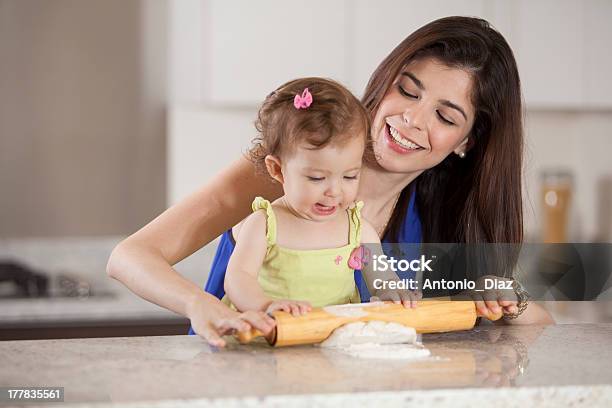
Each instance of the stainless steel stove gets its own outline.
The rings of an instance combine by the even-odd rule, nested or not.
[[[114,297],[113,293],[93,289],[92,285],[84,276],[71,272],[62,272],[51,275],[41,271],[33,269],[22,263],[9,260],[0,260],[0,300],[7,299],[38,298],[69,298]]]

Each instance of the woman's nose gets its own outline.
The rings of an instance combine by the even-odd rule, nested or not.
[[[402,115],[403,120],[406,126],[420,130],[423,130],[424,126],[424,113],[422,107],[414,106],[410,109],[405,111]]]

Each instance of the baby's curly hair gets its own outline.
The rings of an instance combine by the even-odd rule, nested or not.
[[[358,135],[365,138],[367,152],[368,146],[370,123],[369,115],[358,99],[348,90],[337,82],[326,78],[310,77],[293,80],[282,85],[266,97],[259,111],[255,126],[260,134],[253,141],[253,145],[248,154],[258,171],[266,173],[264,160],[267,155],[273,155],[279,157],[284,154],[291,154],[300,143],[305,142],[311,145],[313,149],[319,149],[331,144],[344,144],[351,138]],[[294,106],[294,99],[297,94],[301,95],[306,87],[312,95],[313,102],[308,108],[298,109]]]

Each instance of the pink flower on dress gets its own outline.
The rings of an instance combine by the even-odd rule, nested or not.
[[[336,265],[339,265],[343,258],[341,257],[343,256],[338,255],[335,259],[334,261]]]
[[[362,269],[364,265],[368,263],[371,253],[369,249],[362,246],[359,246],[353,250],[351,254],[348,262],[348,266],[353,269]]]

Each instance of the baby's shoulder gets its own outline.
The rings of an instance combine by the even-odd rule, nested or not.
[[[244,226],[248,225],[252,227],[265,227],[267,220],[267,214],[265,209],[260,209],[255,211],[243,220]]]
[[[261,235],[261,234],[265,236],[266,232],[267,222],[267,218],[266,214],[264,210],[257,210],[248,216],[233,228],[232,232],[236,241],[247,236],[251,239],[254,235]]]

